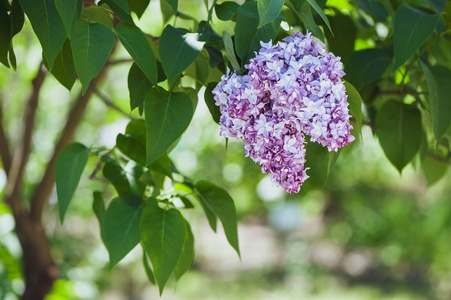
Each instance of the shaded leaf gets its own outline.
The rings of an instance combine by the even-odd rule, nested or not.
[[[79,143],[73,143],[66,146],[59,155],[55,163],[55,173],[57,194],[60,218],[62,224],[68,207],[77,187],[85,166],[88,160],[90,153],[90,149]]]
[[[131,110],[132,110],[142,105],[145,99],[145,95],[149,89],[154,85],[150,82],[139,67],[134,62],[130,69],[128,76],[128,85],[130,100],[130,106]]]
[[[160,292],[160,296],[168,279],[173,272],[182,254],[185,243],[186,231],[185,221],[180,212],[176,209],[165,210],[159,207],[156,199],[150,198],[148,204],[144,210],[140,227],[142,242],[152,264],[156,280],[158,283]]]
[[[63,45],[60,51],[55,59],[53,66],[50,71],[55,78],[65,87],[70,91],[76,79],[75,69],[71,47],[69,39],[68,38]],[[48,64],[44,56],[44,61],[45,67],[49,69]]]
[[[350,111],[352,115],[355,119],[356,120],[357,128],[359,132],[361,131],[362,123],[362,113],[361,109],[362,105],[362,101],[361,97],[359,93],[354,87],[353,85],[346,81],[344,81],[344,84],[346,88],[346,92],[348,96],[347,100],[349,104]]]
[[[188,95],[180,92],[168,92],[158,86],[150,89],[145,98],[145,113],[147,129],[146,159],[146,163],[150,164],[156,160],[167,151],[172,144],[181,136],[188,126],[193,115],[193,105]]]
[[[329,21],[327,17],[321,8],[316,1],[317,0],[307,0],[307,1],[319,15],[326,24],[333,36],[333,32],[330,25]]]
[[[219,19],[223,21],[227,21],[231,19],[237,12],[240,6],[238,3],[230,1],[226,1],[218,5],[217,3],[215,6],[215,12],[218,18]]]
[[[205,102],[207,106],[214,121],[219,124],[220,117],[221,115],[220,111],[219,106],[216,105],[215,102],[212,92],[215,87],[216,87],[218,83],[216,82],[210,82],[207,86],[205,90],[204,97]]]
[[[209,46],[205,46],[205,48],[207,51],[209,55],[209,64],[210,68],[216,68],[222,61],[223,63],[223,56],[220,50],[217,49]]]
[[[334,37],[330,32],[326,30],[325,32],[326,40],[327,38],[328,51],[332,52],[336,56],[340,56],[342,61],[345,62],[349,56],[353,53],[355,41],[357,36],[357,29],[351,17],[337,12],[334,16],[330,17],[329,16],[331,25],[334,30]]]
[[[157,84],[157,77],[158,77],[156,61],[155,57],[148,41],[146,37],[142,31],[136,26],[124,23],[119,23],[115,28],[116,33],[123,46],[124,46],[136,63],[146,76],[149,80],[149,81],[155,85]]]
[[[205,203],[219,218],[223,226],[225,234],[229,243],[236,251],[239,256],[240,254],[238,240],[236,209],[233,200],[225,190],[207,181],[199,181],[195,184],[195,188],[197,191],[199,196]]]
[[[182,254],[174,270],[174,274],[177,280],[180,279],[185,272],[188,271],[192,264],[194,259],[194,237],[190,226],[188,222],[185,219],[186,234],[185,241]]]
[[[63,23],[55,5],[54,0],[20,0],[20,3],[23,10],[27,15],[30,21],[34,31],[40,42],[45,56],[51,69],[53,67],[53,63],[61,47],[66,40],[67,34]],[[81,44],[86,46],[86,43]]]
[[[385,154],[391,163],[401,172],[404,167],[410,162],[419,150],[422,140],[422,128],[420,111],[414,105],[408,105],[398,101],[392,100],[388,100],[380,109],[376,117],[376,132],[379,138],[380,143]]]
[[[104,8],[100,6],[90,6],[82,9],[81,14],[83,16],[87,19],[88,22],[93,22],[102,24],[112,29],[113,27],[113,18],[111,14]]]
[[[432,186],[445,176],[448,170],[448,165],[438,160],[426,155],[422,161],[422,169],[424,174],[427,181],[428,186]]]
[[[367,49],[355,52],[348,58],[345,68],[346,75],[345,79],[353,85],[358,91],[366,84],[377,80],[382,76],[389,66],[392,60],[392,53],[390,50],[380,49]]]
[[[438,65],[433,67],[429,70],[427,66],[421,62],[420,63],[427,81],[431,106],[431,110],[433,129],[437,144],[439,143],[451,123],[451,95],[449,92],[449,84],[451,77],[451,70],[443,66]]]
[[[144,169],[132,161],[129,161],[123,169],[119,163],[112,159],[109,159],[105,164],[103,170],[103,174],[112,184],[117,192],[119,196],[133,194],[139,196],[143,194],[145,189],[145,185],[139,181],[140,176],[144,173]]]
[[[100,191],[94,191],[93,194],[93,201],[92,208],[94,212],[99,223],[101,237],[103,242],[105,242],[104,236],[103,223],[105,211],[105,206],[102,194]]]
[[[143,249],[143,263],[147,277],[150,282],[155,285],[156,283],[154,275],[148,260],[148,258],[144,248]]]
[[[429,15],[423,12],[413,8],[404,3],[397,9],[394,19],[394,31],[393,35],[394,41],[394,53],[395,59],[393,69],[393,71],[397,70],[400,66],[404,64],[410,56],[416,52],[417,50],[433,32],[439,19],[439,15]]]
[[[199,34],[195,33],[191,33],[187,30],[182,28],[175,28],[170,25],[167,25],[162,33],[159,44],[159,52],[165,73],[168,79],[171,79],[182,72],[196,59],[203,47],[204,43],[198,40]]]
[[[164,153],[161,157],[149,165],[149,169],[155,172],[163,174],[172,179],[173,178],[172,176],[171,161],[166,153]]]
[[[233,70],[237,71],[240,70],[240,66],[236,58],[235,54],[234,47],[232,39],[228,33],[229,32],[224,31],[223,34],[224,48],[225,46],[226,53]]]
[[[315,22],[311,8],[310,4],[305,0],[298,0],[300,1],[294,0],[295,1],[286,0],[285,2],[288,7],[292,9],[292,10],[305,26],[305,27],[311,31],[313,35],[320,39],[321,41],[325,42],[323,32],[319,26]]]
[[[129,24],[134,25],[133,19],[131,17],[128,8],[127,0],[106,0],[102,1],[105,2],[118,18],[125,22]]]
[[[23,27],[24,21],[24,13],[20,5],[19,0],[13,0],[11,3],[11,9],[10,13],[11,23],[11,38],[15,36],[16,34],[20,32]]]
[[[128,0],[128,4],[131,11],[135,12],[138,17],[139,20],[148,6],[150,2],[150,0]]]
[[[8,53],[10,46],[11,36],[12,38],[11,31],[11,20],[6,10],[1,9],[0,12],[0,63],[1,63],[7,67],[9,67],[8,57]]]
[[[110,269],[126,256],[141,240],[140,230],[140,225],[143,209],[142,200],[138,197],[134,195],[129,195],[125,196],[117,197],[113,199],[105,212],[103,223],[104,239],[105,245],[109,253],[110,261]]]
[[[281,21],[287,18],[283,10],[276,19],[260,28],[257,28],[259,23],[259,18],[257,10],[257,2],[253,1],[251,2],[247,2],[239,7],[235,29],[235,47],[237,55],[242,59],[242,65],[247,64],[250,58],[254,57],[254,51],[258,51],[260,48],[260,42],[268,42],[276,37]]]
[[[83,94],[86,92],[92,79],[97,76],[97,75],[106,62],[115,42],[115,36],[109,28],[99,23],[89,24],[80,18],[77,23],[73,27],[71,38],[71,46],[76,70],[82,85]],[[79,45],[85,45],[82,47]]]

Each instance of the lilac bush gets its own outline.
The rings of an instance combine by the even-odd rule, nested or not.
[[[329,151],[336,151],[354,140],[350,132],[351,126],[345,87],[341,79],[344,75],[340,58],[327,51],[324,45],[314,41],[310,34],[296,33],[275,45],[261,42],[261,49],[245,68],[249,71],[247,75],[238,75],[234,72],[226,74],[213,91],[215,101],[221,112],[221,135],[225,137],[233,137],[244,140],[245,153],[261,166],[263,172],[270,174],[272,179],[290,193],[299,191],[302,184],[308,177],[305,166],[305,134],[310,135],[310,141],[317,142],[327,147]]]

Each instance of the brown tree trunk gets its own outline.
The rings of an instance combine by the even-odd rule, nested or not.
[[[25,280],[25,291],[21,298],[23,300],[42,300],[51,290],[54,282],[58,276],[58,270],[52,258],[48,242],[44,230],[40,221],[29,215],[22,214],[15,217],[16,225],[16,232],[23,250],[23,264]]]

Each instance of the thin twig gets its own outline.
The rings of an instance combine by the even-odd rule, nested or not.
[[[446,164],[451,165],[451,161],[445,158],[433,153],[429,152],[428,151],[427,155],[432,158],[438,161],[442,162]]]
[[[109,99],[106,95],[101,92],[95,87],[90,87],[94,93],[96,95],[103,101],[106,106],[111,108],[117,111],[128,118],[132,120],[135,119],[132,117],[127,113],[123,111],[123,110],[113,103],[113,101]]]
[[[104,178],[98,177],[96,177],[96,175],[101,169],[104,162],[104,161],[101,157],[99,161],[96,165],[96,166],[93,171],[89,176],[89,179],[94,180],[100,181],[108,184],[110,181]]]
[[[8,176],[10,170],[11,164],[11,155],[10,151],[9,140],[5,132],[3,122],[3,102],[1,98],[0,101],[0,157],[2,161],[3,168],[7,176]]]

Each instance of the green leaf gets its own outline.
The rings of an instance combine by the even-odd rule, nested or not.
[[[279,15],[281,11],[284,4],[284,0],[258,0],[257,5],[259,20],[258,28],[260,28],[276,19]]]
[[[11,19],[6,10],[1,9],[0,12],[0,62],[7,67],[9,67],[8,56],[8,52],[10,47],[11,35]]]
[[[116,33],[123,46],[124,46],[136,63],[146,76],[149,80],[149,81],[155,85],[157,84],[157,75],[158,77],[157,69],[156,60],[152,50],[148,41],[146,37],[142,31],[136,26],[124,23],[119,23],[115,28]]]
[[[130,106],[131,110],[135,109],[143,104],[145,97],[145,95],[149,89],[154,85],[150,82],[136,63],[133,63],[130,69],[128,76],[128,86],[130,98]]]
[[[67,35],[71,34],[73,23],[79,18],[81,11],[83,2],[80,0],[54,0],[56,8],[61,18],[63,23],[66,30]]]
[[[159,286],[160,296],[168,279],[174,270],[182,254],[185,243],[186,231],[185,221],[180,212],[176,209],[165,210],[159,207],[157,201],[151,198],[143,213],[140,229],[142,238],[142,242],[152,264],[155,276]]]
[[[310,4],[304,0],[294,0],[291,2],[290,0],[286,0],[285,2],[287,6],[291,9],[302,22],[306,28],[310,30],[314,36],[318,38],[323,42],[325,42],[324,38],[324,34],[320,27],[316,24],[313,15]]]
[[[238,242],[237,223],[236,210],[233,200],[225,190],[207,181],[200,181],[195,184],[195,189],[197,190],[199,197],[203,199],[208,207],[218,216],[223,226],[225,234],[229,243],[236,251],[240,257],[239,245]]]
[[[109,159],[105,164],[103,170],[103,174],[113,185],[117,192],[119,196],[125,195],[129,195],[133,194],[138,196],[142,196],[145,189],[145,185],[139,181],[140,176],[144,173],[144,169],[132,161],[129,161],[123,169],[114,159]]]
[[[195,33],[191,33],[187,30],[182,28],[175,28],[170,25],[167,25],[164,30],[160,38],[159,47],[159,52],[164,70],[166,75],[169,80],[182,72],[196,59],[202,49],[205,42],[203,42],[198,40],[199,34]]]
[[[379,110],[376,117],[376,132],[379,138],[380,143],[385,154],[391,163],[401,172],[404,167],[410,162],[419,150],[422,140],[423,133],[422,128],[420,111],[414,105],[408,105],[398,101],[392,100],[388,100]]]
[[[156,283],[154,275],[148,260],[148,258],[144,248],[143,249],[143,263],[147,277],[150,282],[155,285]]]
[[[346,75],[345,79],[352,84],[357,90],[361,90],[365,84],[378,80],[382,76],[389,66],[392,60],[392,53],[390,50],[380,49],[367,49],[355,52],[348,58],[345,68]]]
[[[105,2],[118,18],[125,22],[129,24],[134,25],[133,19],[131,18],[128,7],[127,0],[106,0],[102,1]]]
[[[71,38],[71,46],[76,70],[82,85],[83,94],[86,92],[92,79],[98,74],[106,62],[110,53],[112,50],[115,43],[115,37],[112,31],[104,25],[97,23],[89,24],[82,19],[80,19],[73,27]]]
[[[257,1],[247,2],[239,7],[235,29],[235,48],[238,55],[242,60],[241,64],[244,65],[248,63],[249,59],[254,56],[254,51],[258,51],[260,48],[260,42],[268,42],[276,37],[281,21],[287,17],[282,10],[276,19],[258,29],[259,22],[259,18],[257,10]]]
[[[137,141],[131,136],[127,134],[126,135],[118,134],[116,141],[116,145],[119,150],[128,157],[136,162],[141,165],[145,165],[146,159],[146,152],[145,145],[143,145]]]
[[[240,66],[236,58],[234,48],[232,39],[229,34],[228,32],[224,31],[223,34],[223,39],[224,45],[226,52],[227,56],[229,59],[230,64],[232,65],[233,70],[237,71],[240,70]]]
[[[146,95],[145,104],[145,115],[147,128],[146,157],[146,163],[150,164],[156,160],[167,151],[172,144],[179,138],[189,125],[193,114],[193,105],[189,96],[184,93],[178,92],[169,92],[159,87],[155,87],[150,89]]]
[[[448,170],[448,165],[438,160],[426,155],[423,160],[422,163],[422,169],[424,174],[427,181],[428,186],[432,186],[433,185],[445,176]]]
[[[89,23],[93,22],[95,23],[99,23],[108,27],[109,28],[113,29],[113,18],[111,14],[104,8],[100,6],[90,6],[82,9],[81,14],[81,15],[85,17]]]
[[[110,269],[126,256],[141,240],[140,229],[140,225],[143,209],[142,200],[138,197],[134,195],[128,195],[126,196],[117,197],[113,199],[105,212],[103,224],[105,245],[109,253],[110,261]]]
[[[443,66],[438,65],[433,67],[429,70],[426,65],[421,62],[420,63],[427,81],[431,106],[431,111],[434,134],[438,145],[451,123],[451,95],[449,92],[449,84],[451,76],[451,70]]]
[[[218,18],[219,19],[223,21],[227,21],[231,19],[237,12],[240,6],[238,3],[230,1],[226,1],[218,5],[217,3],[215,6],[215,11]]]
[[[160,9],[162,13],[163,17],[163,23],[166,24],[169,20],[171,17],[175,15],[175,12],[169,3],[168,0],[160,0]]]
[[[347,100],[349,104],[350,111],[352,115],[355,118],[357,126],[358,132],[362,131],[361,130],[362,124],[362,110],[361,112],[362,101],[361,97],[359,93],[354,87],[353,85],[346,81],[344,81],[344,83],[348,97]]]
[[[205,46],[205,48],[207,51],[209,55],[209,64],[210,68],[214,69],[215,68],[222,62],[223,62],[223,56],[220,50],[217,49],[209,46]]]
[[[218,82],[210,82],[207,86],[205,90],[204,97],[205,102],[207,106],[214,121],[219,124],[220,117],[221,115],[219,107],[215,105],[215,101],[212,93],[213,89],[217,86]]]
[[[334,16],[330,17],[331,26],[334,30],[334,36],[329,32],[331,31],[325,31],[326,40],[327,38],[328,51],[332,52],[336,56],[340,56],[342,61],[342,62],[346,62],[347,58],[352,54],[354,50],[354,46],[357,35],[357,29],[355,24],[351,17],[347,15],[339,13],[336,13]]]
[[[20,5],[19,0],[13,0],[11,3],[11,9],[10,13],[11,23],[11,38],[15,36],[16,34],[20,32],[23,27],[24,21],[24,13]]]
[[[65,87],[70,91],[76,79],[76,75],[71,46],[69,39],[68,38],[63,45],[60,51],[55,59],[53,66],[50,71],[55,78]],[[44,63],[47,69],[49,68],[46,60],[44,56]]]
[[[174,270],[174,274],[177,280],[180,279],[185,272],[188,271],[192,264],[194,259],[194,237],[190,226],[188,222],[185,219],[186,235],[186,236],[182,254]]]
[[[65,27],[55,6],[54,0],[20,0],[20,3],[23,10],[27,15],[30,21],[34,31],[40,42],[45,56],[51,69],[53,67],[53,63],[59,51],[66,39],[67,35]],[[86,43],[82,43],[81,45],[86,45]]]
[[[178,0],[166,0],[172,8],[174,12],[177,12],[178,8]]]
[[[57,194],[59,209],[61,223],[63,223],[66,212],[68,207],[77,187],[85,166],[88,160],[90,153],[90,149],[79,143],[73,143],[66,146],[59,155],[55,163],[55,173]]]
[[[172,179],[173,178],[172,173],[171,165],[171,161],[166,153],[164,153],[161,157],[148,166],[151,171],[163,174]]]
[[[394,19],[394,31],[393,35],[394,41],[394,57],[395,55],[393,71],[397,70],[400,66],[404,64],[411,55],[414,54],[417,50],[433,32],[439,19],[439,15],[429,15],[423,12],[413,8],[404,3],[397,9]]]
[[[148,6],[150,2],[150,0],[129,0],[128,3],[129,7],[131,11],[135,12],[139,20],[141,18],[144,12]]]
[[[92,208],[95,214],[100,226],[100,232],[103,243],[105,240],[104,236],[103,223],[105,211],[105,206],[102,194],[100,191],[94,191],[93,194],[93,201]]]
[[[333,36],[333,32],[330,25],[329,21],[327,17],[321,8],[317,3],[316,0],[307,0],[307,1],[319,15],[326,24]]]

